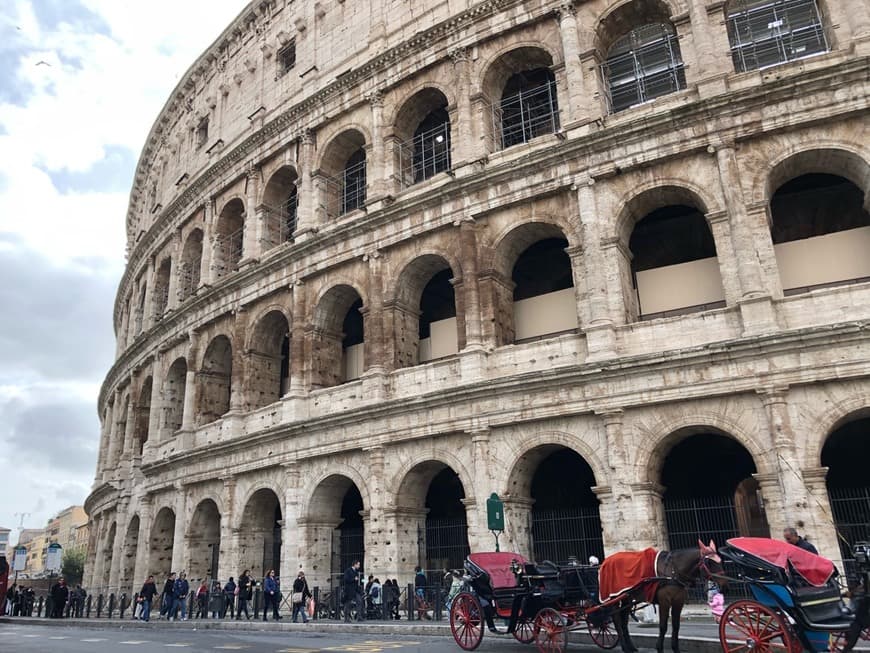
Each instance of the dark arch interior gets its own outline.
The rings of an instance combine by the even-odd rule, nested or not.
[[[364,525],[362,513],[364,507],[361,494],[355,484],[351,484],[343,497],[340,514],[342,521],[339,527],[340,533],[340,565],[339,569],[343,570],[348,568],[356,559],[364,564]]]
[[[429,511],[427,516],[435,518],[465,516],[465,508],[461,501],[465,498],[464,489],[458,475],[450,467],[445,467],[431,481],[426,497],[426,507]]]
[[[821,464],[829,468],[827,476],[827,485],[829,489],[852,488],[870,488],[870,467],[868,467],[868,451],[870,451],[870,416],[852,421],[835,430],[826,441],[821,454]]]
[[[587,462],[576,452],[567,448],[559,448],[542,460],[535,471],[531,484],[530,493],[534,502],[532,512],[532,539],[534,558],[565,563],[572,556],[584,563],[591,554],[603,558],[603,545],[598,500],[591,488],[596,485],[593,471]]]
[[[502,96],[503,101],[524,91],[529,91],[550,83],[555,79],[553,74],[549,68],[541,67],[515,73],[506,81],[503,91]]]
[[[445,104],[427,115],[416,128],[413,139],[413,178],[415,183],[422,181],[438,173],[450,169],[450,126],[448,113]]]
[[[855,184],[837,175],[818,173],[812,173],[799,176],[780,186],[771,198],[772,238],[775,244],[818,236],[870,225],[870,214],[863,208],[864,194]]]
[[[515,73],[505,83],[500,103],[502,147],[506,148],[520,143],[524,143],[538,136],[555,132],[559,127],[559,116],[554,73],[548,68],[541,67]]]
[[[667,455],[661,474],[661,482],[666,487],[665,499],[733,495],[739,483],[757,471],[751,455],[739,442],[726,436],[713,433],[703,433],[690,436],[675,445]]]
[[[671,205],[656,209],[648,214],[636,224],[630,239],[629,248],[632,254],[632,270],[636,272],[708,258],[717,256],[713,237],[705,218],[697,208],[684,205]]]
[[[430,337],[430,323],[442,320],[456,316],[454,287],[450,282],[453,277],[452,270],[448,268],[435,274],[425,287],[422,294],[420,307],[421,313],[419,320],[419,335],[420,339]]]
[[[363,317],[360,311],[363,305],[360,297],[350,307],[344,319],[342,329],[344,337],[341,345],[345,348],[360,344],[364,342],[364,324]]]
[[[513,268],[512,279],[515,284],[514,293],[514,301],[521,300],[573,287],[573,279],[570,258],[565,250],[568,246],[568,241],[562,238],[547,238],[528,247],[520,256]]]
[[[425,551],[426,569],[437,571],[447,568],[461,568],[464,560],[470,551],[468,544],[467,533],[466,511],[462,501],[465,497],[464,489],[459,477],[453,469],[445,467],[431,480],[424,504],[428,511],[426,516]],[[430,574],[430,581],[437,581],[438,573]]]

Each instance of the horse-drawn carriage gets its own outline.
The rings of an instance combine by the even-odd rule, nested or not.
[[[867,627],[867,600],[860,601],[858,614],[847,608],[842,599],[837,570],[831,561],[784,542],[763,538],[734,538],[720,549],[721,556],[732,563],[738,579],[748,585],[753,599],[735,601],[726,608],[720,620],[720,642],[725,653],[749,650],[799,653],[803,650],[814,651],[841,650],[846,642],[846,636],[858,619],[857,627]]]
[[[618,644],[618,635],[613,622],[614,613],[633,601],[630,595],[637,587],[603,601],[598,598],[598,566],[558,565],[550,562],[532,563],[517,553],[497,552],[470,554],[465,563],[465,588],[451,600],[449,614],[451,629],[458,646],[466,650],[474,650],[481,644],[485,624],[492,633],[512,636],[522,643],[535,643],[542,653],[563,652],[567,645],[567,632],[586,629],[594,642],[608,650]],[[502,621],[502,630],[496,626],[495,619]]]

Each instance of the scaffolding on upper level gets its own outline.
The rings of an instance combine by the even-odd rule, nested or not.
[[[286,242],[292,242],[297,228],[298,195],[294,192],[288,200],[279,206],[275,207],[263,204],[263,251],[267,251]]]
[[[451,169],[451,154],[450,123],[446,122],[431,129],[416,135],[411,139],[396,146],[399,163],[399,177],[402,190],[440,173]]]
[[[560,123],[555,80],[533,88],[524,90],[516,94],[505,98],[497,105],[492,105],[492,120],[496,149],[505,149],[514,145],[525,143],[536,137],[557,132],[560,127]]]
[[[220,278],[237,270],[240,259],[241,261],[243,250],[243,238],[244,230],[243,228],[224,236],[217,236],[215,240],[215,245],[212,266],[216,278]]]
[[[354,210],[365,208],[366,194],[366,161],[364,160],[349,166],[336,176],[325,178],[326,204],[326,213],[329,218],[334,219]]]

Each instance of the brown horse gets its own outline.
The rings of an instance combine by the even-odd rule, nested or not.
[[[655,560],[655,577],[659,580],[656,584],[653,602],[658,604],[660,613],[659,624],[659,635],[656,645],[657,653],[663,653],[665,635],[667,634],[669,616],[672,621],[671,647],[674,653],[679,653],[679,634],[680,616],[688,594],[688,588],[701,579],[708,580],[715,577],[722,587],[726,583],[721,560],[712,539],[707,546],[699,540],[699,547],[659,553]],[[628,622],[633,606],[640,600],[643,587],[638,592],[627,596],[613,615],[613,619],[624,653],[632,653],[638,650],[632,642],[628,629]]]

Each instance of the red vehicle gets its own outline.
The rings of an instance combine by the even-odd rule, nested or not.
[[[5,614],[6,597],[8,588],[8,583],[9,565],[5,556],[5,555],[0,554],[0,616],[4,616]]]

